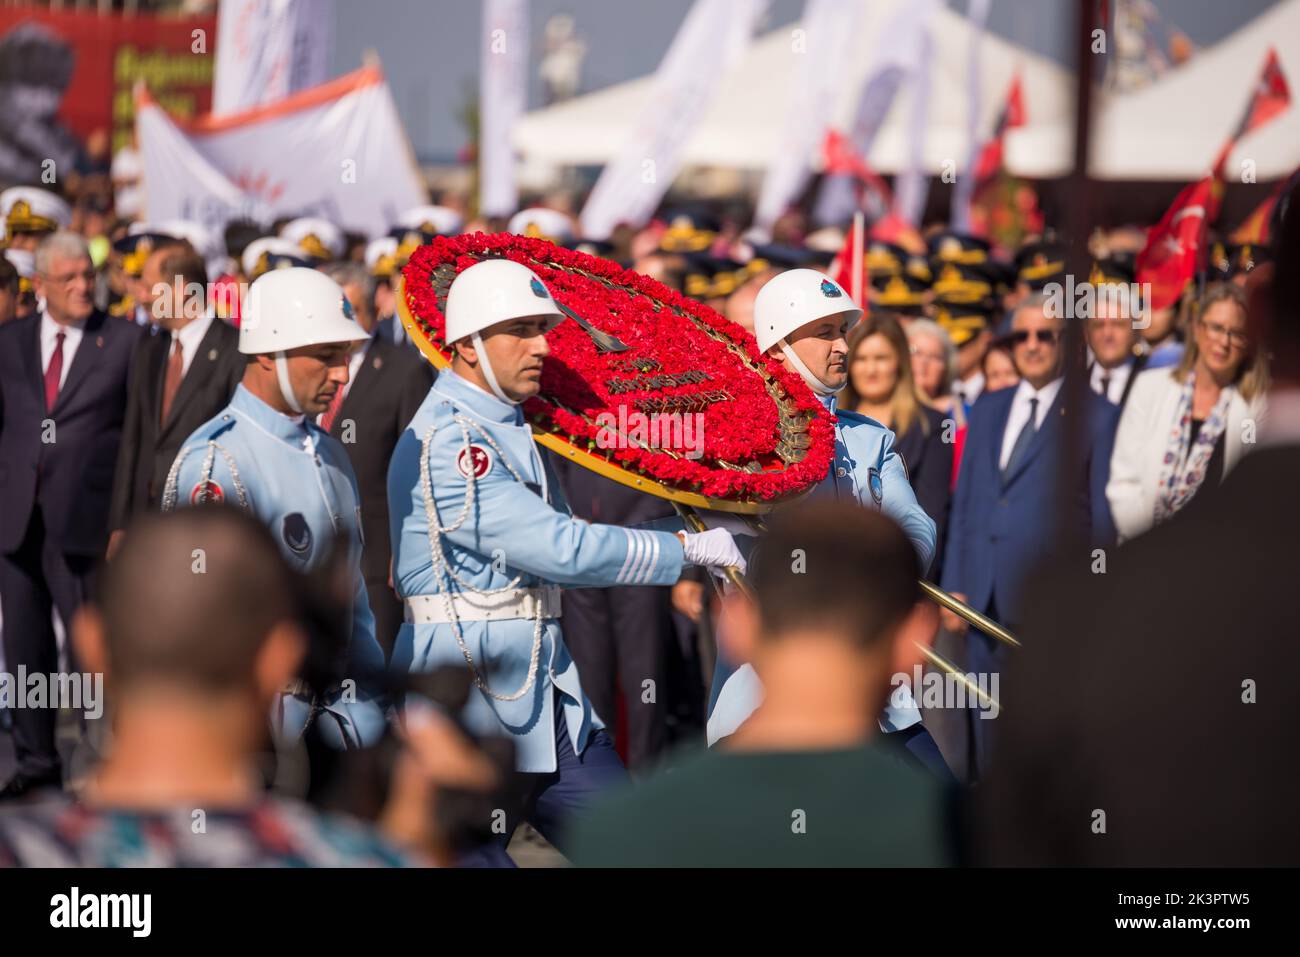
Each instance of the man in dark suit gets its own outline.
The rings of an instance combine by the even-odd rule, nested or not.
[[[394,447],[433,384],[435,374],[431,365],[412,347],[375,334],[374,281],[360,264],[342,261],[321,268],[343,288],[357,320],[372,337],[357,348],[352,355],[348,383],[337,391],[334,403],[320,416],[319,424],[344,445],[357,478],[361,501],[361,520],[364,542],[361,564],[376,628],[376,637],[386,655],[390,654],[402,617],[402,607],[390,584],[391,549],[387,497],[387,471]]]
[[[85,241],[73,233],[55,232],[37,250],[34,287],[46,304],[38,314],[0,328],[0,601],[4,609],[4,640],[7,668],[48,675],[58,671],[58,652],[51,620],[52,607],[66,625],[93,586],[96,562],[106,547],[111,490],[127,402],[126,387],[132,352],[142,333],[140,326],[96,312],[93,305],[94,270]],[[37,787],[60,784],[61,764],[55,745],[55,707],[13,709],[17,771],[0,792],[0,798],[18,798]]]
[[[1114,259],[1101,259],[1094,263],[1090,281],[1096,298],[1091,316],[1083,323],[1090,359],[1087,367],[1088,383],[1092,391],[1121,409],[1125,406],[1137,376],[1146,366],[1149,355],[1139,352],[1141,339],[1138,319],[1140,303],[1135,301],[1133,268],[1130,264]]]
[[[626,764],[634,772],[646,772],[669,745],[669,715],[679,708],[684,674],[689,669],[673,667],[683,655],[677,650],[677,637],[671,614],[671,589],[667,587],[565,588],[562,598],[565,644],[578,666],[584,688],[596,712],[611,730],[618,722],[617,698],[621,689],[626,712]],[[573,515],[590,522],[634,526],[674,515],[671,504],[601,476],[556,454],[550,457]]]
[[[1289,206],[1278,244],[1277,271],[1262,265],[1248,283],[1248,337],[1272,355],[1273,386],[1257,441],[1218,487],[1204,489],[1175,517],[1121,547],[1103,576],[1073,567],[1046,578],[1037,588],[1026,619],[1026,646],[1017,658],[997,752],[975,834],[986,864],[1045,866],[1230,867],[1293,866],[1300,857],[1300,781],[1292,764],[1300,742],[1293,678],[1300,670],[1300,644],[1293,640],[1295,544],[1300,538],[1300,512],[1292,504],[1300,478],[1300,219],[1300,207]]]
[[[152,313],[161,328],[159,335],[143,337],[136,347],[128,388],[129,395],[110,509],[110,556],[130,519],[140,511],[156,509],[165,484],[167,473],[185,439],[227,405],[245,370],[245,359],[238,351],[238,330],[214,316],[206,297],[207,279],[204,261],[192,247],[183,244],[152,253],[141,274],[151,290],[159,290]]]
[[[1063,528],[1057,503],[1068,457],[1063,367],[1063,323],[1059,317],[1046,315],[1047,298],[1034,293],[1018,307],[1012,319],[1013,358],[1023,378],[1017,387],[982,395],[971,412],[961,470],[951,512],[942,587],[1014,632],[1019,624],[1026,575],[1072,534],[1102,547],[1113,541],[1114,533],[1104,492],[1119,409],[1092,392],[1086,393],[1079,453],[1079,500],[1072,516],[1076,528]],[[967,635],[967,671],[999,674],[1005,647],[980,632]],[[993,722],[972,714],[971,780],[987,769],[988,739]],[[960,633],[965,627],[964,621],[945,611],[945,626]]]

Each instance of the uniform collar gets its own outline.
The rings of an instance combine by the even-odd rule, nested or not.
[[[237,387],[230,404],[231,408],[246,418],[263,431],[274,437],[295,445],[301,445],[308,434],[304,416],[290,416],[279,412],[254,395],[241,383]]]
[[[433,388],[442,395],[464,406],[477,418],[490,422],[515,425],[522,424],[522,414],[519,406],[508,404],[461,377],[449,368],[440,371]]]
[[[816,395],[817,398],[828,412],[833,416],[837,414],[837,393],[833,393],[829,395]]]

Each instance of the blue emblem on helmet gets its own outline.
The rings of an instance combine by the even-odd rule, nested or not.
[[[840,288],[835,284],[829,280],[824,279],[821,283],[820,290],[828,298],[836,298],[842,295]]]
[[[868,483],[874,502],[877,506],[881,505],[883,498],[883,482],[879,470],[872,467],[869,471]]]
[[[540,280],[535,277],[530,281],[530,287],[533,293],[540,298],[546,299],[550,297],[545,287]]]
[[[355,321],[355,317],[354,312],[349,300],[345,296],[341,298],[341,308],[344,316],[349,320]]]

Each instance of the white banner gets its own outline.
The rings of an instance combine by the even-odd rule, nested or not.
[[[797,199],[810,177],[809,156],[820,148],[836,102],[838,89],[843,84],[864,3],[860,0],[807,0],[797,34],[791,36],[791,50],[797,59],[796,88],[785,118],[780,151],[768,168],[756,206],[755,225],[767,235],[776,220]]]
[[[929,43],[929,21],[938,7],[938,0],[915,0],[900,6],[888,25],[880,34],[868,74],[858,101],[850,142],[855,153],[869,163],[871,148],[900,88],[910,79],[914,105],[924,109],[928,102],[929,76],[918,78],[918,71],[924,66],[927,72],[932,68]],[[824,181],[815,216],[818,222],[839,224],[850,218],[857,207],[850,177],[830,176]],[[923,133],[925,118],[923,114],[919,119]]]
[[[220,0],[217,21],[217,42],[214,67],[212,111],[215,115],[235,113],[273,103],[295,93],[324,83],[328,77],[328,59],[332,40],[333,0]]]
[[[924,211],[929,185],[924,156],[926,132],[929,124],[929,104],[932,74],[933,42],[927,22],[917,31],[916,48],[909,84],[911,97],[909,121],[909,142],[908,167],[898,172],[895,177],[894,212],[910,225],[919,228]]]
[[[526,107],[529,33],[528,0],[485,0],[483,8],[483,32],[480,62],[480,135],[479,139],[480,213],[487,216],[509,216],[517,210],[518,202],[515,172],[515,158],[511,140],[512,129]]]
[[[232,218],[249,217],[265,223],[283,215],[321,216],[349,230],[375,235],[384,233],[403,211],[427,201],[425,190],[381,69],[367,67],[266,108],[226,117],[205,117],[183,124],[170,117],[141,86],[136,93],[137,134],[144,165],[145,212],[148,220],[187,219],[217,230]]]
[[[655,74],[653,94],[638,120],[636,129],[617,157],[604,168],[580,216],[584,237],[604,240],[618,223],[645,224],[679,171],[681,150],[707,108],[723,77],[736,64],[748,45],[759,18],[766,7],[766,0],[696,0]]]
[[[950,215],[950,228],[959,232],[969,232],[970,207],[975,185],[975,168],[982,146],[979,131],[979,121],[983,107],[982,93],[980,81],[980,48],[990,8],[990,0],[968,0],[967,17],[971,25],[971,31],[968,55],[968,152],[967,161],[960,171],[951,196]]]

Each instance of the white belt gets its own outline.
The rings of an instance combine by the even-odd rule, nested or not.
[[[457,593],[449,597],[457,621],[478,621],[533,620],[539,613],[542,618],[561,618],[561,590],[559,586],[548,585],[536,588],[519,588],[488,595],[469,593]],[[417,595],[404,599],[404,621],[414,624],[444,624],[452,621],[447,612],[448,597],[443,595]]]

